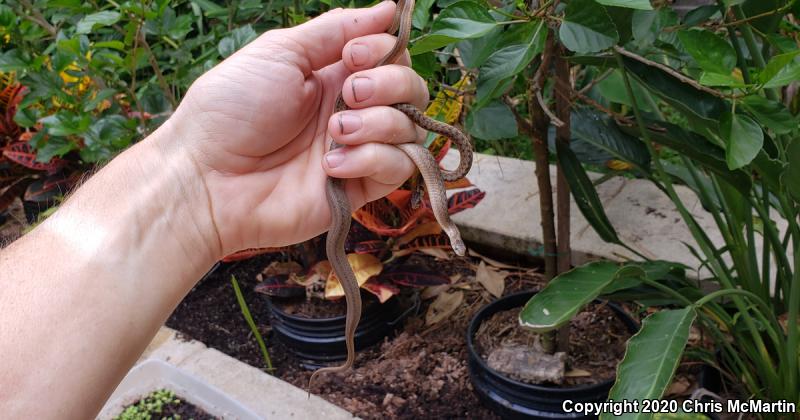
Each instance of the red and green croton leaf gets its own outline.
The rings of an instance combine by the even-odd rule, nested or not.
[[[4,157],[10,161],[27,168],[39,171],[46,171],[53,173],[64,166],[66,162],[62,159],[54,157],[48,162],[38,162],[36,159],[37,157],[35,152],[27,142],[17,142],[9,145],[4,148],[2,153]]]

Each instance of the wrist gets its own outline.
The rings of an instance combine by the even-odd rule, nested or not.
[[[151,275],[178,280],[195,281],[220,257],[219,241],[208,206],[208,195],[196,166],[185,148],[177,145],[186,144],[180,132],[168,121],[149,137],[120,154],[80,187],[41,228],[52,232],[68,244],[70,249],[99,270],[115,272],[119,276],[132,276]]]

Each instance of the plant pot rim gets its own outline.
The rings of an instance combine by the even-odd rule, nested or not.
[[[311,318],[293,314],[290,314],[284,311],[280,306],[275,304],[273,296],[267,296],[267,304],[275,311],[281,314],[281,316],[293,321],[302,322],[311,324],[320,323],[328,323],[334,321],[341,321],[346,319],[346,315],[339,315],[331,317],[327,317]],[[382,303],[378,302],[379,305],[383,305],[396,298],[392,295],[387,301]],[[362,312],[366,310],[370,307],[377,302],[371,303],[370,306],[364,305],[362,308]],[[362,297],[364,294],[362,291]],[[343,296],[341,299],[345,299]]]
[[[590,392],[595,390],[599,390],[612,384],[617,380],[615,376],[609,379],[594,384],[573,386],[549,386],[532,384],[519,381],[502,374],[489,367],[481,355],[477,352],[475,342],[474,336],[483,321],[489,316],[501,311],[494,309],[508,301],[525,299],[525,301],[539,291],[524,291],[501,297],[486,305],[477,312],[471,319],[467,329],[466,339],[468,356],[474,359],[477,364],[489,374],[498,379],[514,385],[520,387],[526,388],[534,392],[539,391],[544,391],[555,394],[563,394],[568,397],[577,391],[583,391]],[[619,315],[623,313],[621,308],[612,302],[607,301],[612,309]],[[638,328],[638,323],[631,318],[631,319]]]

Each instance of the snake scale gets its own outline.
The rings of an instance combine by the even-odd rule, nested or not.
[[[409,156],[419,169],[430,197],[431,207],[437,221],[448,236],[453,250],[459,255],[464,255],[466,250],[458,229],[449,217],[444,181],[454,181],[465,177],[472,164],[472,148],[469,138],[457,128],[430,118],[410,104],[396,104],[391,106],[400,111],[411,119],[417,125],[427,130],[450,138],[458,147],[460,158],[459,165],[455,171],[442,170],[427,148],[417,143],[404,143],[395,145]],[[355,357],[354,335],[361,316],[361,303],[360,287],[346,257],[344,245],[351,224],[351,207],[345,191],[345,179],[327,177],[326,194],[331,213],[331,222],[326,241],[326,250],[329,261],[344,290],[347,305],[345,334],[347,353],[347,359],[342,366],[320,368],[312,374],[309,383],[309,390],[315,378],[320,374],[346,371],[352,367]],[[398,0],[394,19],[392,25],[387,32],[391,34],[397,33],[397,40],[393,47],[378,63],[375,67],[394,63],[405,51],[410,35],[414,0]],[[348,109],[340,93],[337,98],[334,113]],[[343,146],[332,141],[330,149],[332,150]]]

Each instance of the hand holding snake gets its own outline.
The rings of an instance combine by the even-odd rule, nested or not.
[[[454,171],[441,170],[428,149],[417,143],[402,143],[395,145],[413,160],[420,171],[428,191],[434,216],[450,239],[452,248],[459,255],[465,255],[466,248],[455,225],[449,218],[444,182],[463,178],[470,169],[472,161],[472,148],[469,139],[457,129],[444,123],[431,119],[411,104],[394,104],[393,108],[401,112],[417,125],[427,130],[449,137],[458,147],[461,158],[458,168]],[[345,255],[344,245],[350,226],[351,208],[342,179],[329,177],[326,186],[326,193],[331,212],[331,225],[327,235],[326,251],[332,267],[344,290],[347,303],[345,338],[347,350],[347,359],[342,366],[322,368],[314,372],[309,382],[309,387],[318,374],[341,372],[351,368],[355,358],[354,335],[361,316],[361,304],[360,287]],[[387,32],[391,34],[397,32],[397,41],[391,50],[377,63],[376,67],[394,63],[404,52],[410,36],[414,0],[399,0],[392,25]],[[346,103],[340,94],[336,101],[335,112],[341,112],[347,109]],[[331,141],[331,151],[343,146]]]

